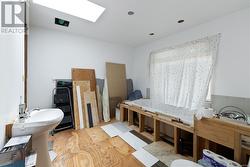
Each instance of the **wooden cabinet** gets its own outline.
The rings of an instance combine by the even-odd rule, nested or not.
[[[225,119],[216,119],[218,118],[208,119],[205,118],[201,120],[195,120],[194,126],[197,137],[200,137],[208,141],[211,141],[218,144],[225,146],[234,150],[234,160],[237,162],[242,164],[242,152],[241,139],[241,135],[249,135],[250,133],[250,126],[229,120]],[[203,145],[197,144],[197,147],[201,147]],[[202,148],[197,148],[197,150],[202,150]],[[196,154],[199,155],[199,153]]]

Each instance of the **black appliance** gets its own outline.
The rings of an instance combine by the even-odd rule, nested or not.
[[[57,80],[56,83],[56,87],[53,91],[53,107],[61,109],[64,113],[64,117],[60,124],[56,127],[54,131],[56,132],[72,128],[74,128],[74,122],[73,105],[73,100],[72,83],[71,81]]]

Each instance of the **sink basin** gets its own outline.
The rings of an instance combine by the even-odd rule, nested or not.
[[[36,166],[39,167],[50,167],[51,165],[51,161],[48,152],[48,135],[49,131],[55,128],[62,120],[64,115],[62,111],[59,109],[40,109],[42,110],[38,110],[32,111],[28,117],[24,119],[17,119],[14,123],[12,129],[12,136],[32,135],[32,147],[37,153],[37,161]]]
[[[57,126],[61,121],[64,115],[62,111],[59,109],[42,109],[40,110],[36,110],[30,113],[29,117],[25,119],[18,119],[14,122],[12,130],[12,134],[15,136],[35,134],[39,134],[43,132],[51,130]]]

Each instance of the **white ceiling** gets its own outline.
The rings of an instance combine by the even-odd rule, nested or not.
[[[168,35],[211,20],[216,18],[236,11],[241,9],[250,7],[250,0],[89,0],[106,8],[104,14],[94,23],[75,17],[50,9],[37,5],[31,3],[30,14],[30,25],[38,26],[66,31],[73,33],[80,34],[89,37],[111,42],[133,46],[137,46]],[[55,25],[54,20],[55,16],[70,21],[70,25],[68,28]],[[126,13],[130,10],[134,11],[136,15],[130,16]],[[185,23],[179,24],[176,22],[180,19],[185,19]],[[150,32],[155,32],[155,36],[148,36]]]

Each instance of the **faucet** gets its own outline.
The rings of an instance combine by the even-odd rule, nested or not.
[[[26,104],[21,104],[20,102],[19,109],[19,119],[23,119],[28,118],[31,112],[35,111],[39,111],[41,109],[39,108],[35,108],[29,111],[28,108],[27,106],[26,108]]]
[[[27,109],[25,104],[20,104],[19,107],[19,119],[27,118],[28,116],[27,112],[26,111]]]

